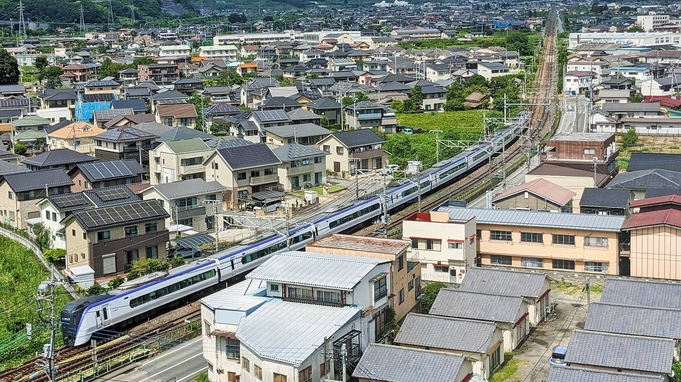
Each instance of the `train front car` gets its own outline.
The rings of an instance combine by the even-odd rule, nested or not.
[[[81,319],[84,311],[89,305],[110,297],[107,295],[97,295],[83,298],[66,303],[61,312],[61,328],[64,345],[68,347],[79,346],[87,342],[90,338],[78,338],[78,331],[80,327]]]

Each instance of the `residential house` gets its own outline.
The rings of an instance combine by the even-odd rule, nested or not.
[[[173,90],[184,94],[191,95],[196,92],[199,92],[203,90],[203,83],[201,80],[193,78],[184,77],[179,79],[173,83]]]
[[[269,127],[265,128],[265,137],[266,143],[278,146],[287,144],[296,143],[303,145],[310,145],[315,146],[324,138],[333,133],[331,131],[318,125],[310,123],[304,123],[306,124],[286,125]]]
[[[620,77],[610,77],[609,79],[605,79],[601,81],[600,85],[605,89],[631,90],[633,85],[632,81],[628,78]],[[645,94],[649,94],[647,91]]]
[[[148,65],[138,65],[138,76],[139,82],[153,81],[158,84],[169,84],[174,82],[181,77],[177,64],[150,64]]]
[[[422,86],[421,91],[423,96],[423,100],[421,108],[426,111],[443,111],[446,100],[446,95],[447,91],[441,87],[435,86]]]
[[[547,318],[551,306],[550,299],[550,279],[544,274],[540,273],[516,271],[516,270],[471,267],[468,271],[467,275],[459,286],[459,290],[477,293],[508,296],[519,296],[524,298],[528,305],[529,321],[531,326],[536,326]]]
[[[629,90],[609,89],[601,89],[598,93],[597,101],[595,101],[595,105],[600,106],[606,103],[627,103],[629,97],[631,93]]]
[[[12,121],[11,124],[13,126],[15,134],[19,134],[23,132],[28,131],[44,132],[47,127],[51,124],[50,120],[40,117],[36,115],[28,115],[21,118]]]
[[[647,189],[663,189],[678,190],[681,186],[681,172],[670,171],[668,170],[648,169],[650,170],[641,170],[622,173],[617,175],[607,186],[608,189],[619,189],[628,190],[634,193],[634,200],[644,199]]]
[[[580,164],[598,165],[607,164],[612,169],[607,172],[613,176],[616,172],[614,160],[620,154],[616,145],[616,139],[615,134],[611,133],[565,133],[557,134],[550,138],[546,145],[551,149],[546,149],[542,154],[542,161],[549,163],[555,163],[569,165]]]
[[[507,66],[502,63],[496,62],[482,62],[478,62],[477,74],[482,75],[488,82],[493,78],[511,74],[511,69]]]
[[[677,341],[681,340],[681,320],[679,316],[679,310],[653,307],[648,307],[601,303],[591,303],[587,314],[584,329],[590,331],[648,337],[665,338]],[[677,352],[675,359],[679,357]]]
[[[494,196],[492,202],[494,207],[504,209],[514,209],[536,211],[559,212],[565,212],[569,213],[573,212],[573,208],[572,199],[576,194],[572,191],[543,179],[537,179],[530,182],[524,183],[506,190]]]
[[[164,221],[169,216],[157,200],[144,200],[126,204],[89,209],[75,212],[64,219],[66,242],[66,261],[69,268],[86,265],[93,269],[95,277],[114,274],[129,270],[134,262],[141,259],[166,259],[166,244],[170,238]],[[94,190],[104,200],[123,192],[116,189],[110,190]]]
[[[649,103],[607,103],[602,105],[602,109],[610,114],[619,120],[625,118],[659,117],[662,116],[662,113],[659,102],[651,102]]]
[[[629,216],[630,212],[629,203],[633,200],[634,196],[633,192],[623,189],[585,188],[580,200],[579,209],[579,213],[585,214],[610,215]]]
[[[155,122],[155,115],[149,114],[135,114],[131,115],[120,115],[113,118],[111,120],[104,124],[104,128],[108,130],[109,129],[125,126],[129,127],[133,127],[143,123],[150,122]]]
[[[95,157],[100,160],[136,159],[140,161],[144,167],[149,167],[148,152],[152,147],[152,143],[158,136],[142,130],[131,127],[121,126],[107,131],[94,137],[95,143]]]
[[[253,110],[248,120],[250,121],[255,125],[260,133],[261,137],[265,135],[265,129],[270,127],[279,126],[284,126],[290,124],[290,120],[287,114],[282,110],[266,110],[262,111],[258,110]]]
[[[302,108],[298,108],[287,112],[287,114],[292,124],[312,124],[321,125],[321,116]]]
[[[133,108],[126,108],[122,109],[101,109],[93,111],[93,124],[101,128],[104,128],[106,124],[115,118],[121,116],[133,115],[134,113]]]
[[[388,133],[394,132],[396,127],[397,122],[394,110],[380,104],[368,101],[361,101],[344,108],[345,118],[345,124],[348,129],[364,129],[377,128]]]
[[[222,228],[215,220],[222,211],[223,195],[226,190],[220,183],[214,181],[210,182],[198,178],[174,182],[152,185],[141,191],[144,200],[157,200],[169,215],[165,225],[169,227],[171,223],[187,226],[198,232],[212,231],[217,227]]]
[[[111,80],[99,80],[97,81],[91,81],[84,85],[84,90],[85,94],[114,94],[118,98],[121,94],[122,86],[118,82]]]
[[[221,45],[217,46],[202,46],[198,49],[199,57],[204,57],[210,59],[219,59],[229,61],[237,61],[239,54],[239,49],[234,45]]]
[[[190,104],[169,104],[165,105],[157,105],[155,114],[157,122],[173,127],[182,127],[195,128],[197,115],[194,105]]]
[[[276,168],[282,163],[266,144],[252,144],[247,146],[231,147],[218,149],[203,162],[206,168],[206,180],[212,180],[218,182],[227,188],[226,197],[224,201],[228,204],[228,208],[235,208],[239,203],[248,199],[250,195],[257,192],[275,189],[279,187],[279,179]]]
[[[324,97],[312,101],[303,105],[303,109],[308,110],[320,116],[325,116],[330,124],[341,124],[341,104],[331,99]]]
[[[422,276],[424,280],[458,284],[462,282],[468,269],[475,265],[476,257],[475,237],[476,233],[476,223],[474,217],[467,221],[459,223],[449,222],[449,214],[441,212],[432,211],[428,213],[416,213],[409,216],[402,223],[402,235],[404,240],[411,240],[413,250],[417,252],[417,259],[420,263]]]
[[[564,76],[563,92],[568,95],[574,95],[583,94],[591,89],[593,85],[593,81],[594,75],[592,72],[584,71],[568,71]]]
[[[75,104],[77,97],[75,91],[72,89],[46,89],[38,93],[38,97],[41,102],[41,108],[46,109],[51,109],[55,108],[58,109],[65,108],[71,111],[75,108]]]
[[[78,164],[83,163],[88,163],[97,161],[97,158],[66,148],[64,148],[45,152],[28,159],[23,160],[22,164],[26,166],[29,170],[35,171],[58,168],[67,172]]]
[[[288,192],[302,188],[307,188],[311,186],[317,186],[326,183],[326,165],[325,161],[327,153],[312,146],[306,146],[296,143],[290,143],[271,150],[279,159],[281,163],[278,167],[278,178],[283,187],[284,191]]]
[[[597,166],[597,170],[595,174],[593,168],[593,164],[580,166],[574,165],[567,165],[547,163],[542,163],[525,175],[525,182],[530,182],[535,180],[541,178],[568,189],[576,194],[572,200],[573,206],[579,205],[584,188],[600,187],[604,187],[612,178],[610,174],[610,169],[608,165],[603,165]]]
[[[324,151],[330,154],[327,158],[327,170],[341,174],[344,176],[350,174],[351,167],[350,162],[354,163],[353,168],[362,169],[381,169],[387,162],[388,158],[388,154],[382,147],[384,140],[377,135],[370,129],[359,129],[335,133],[330,135],[318,142],[318,147]]]
[[[550,366],[547,382],[591,381],[595,381],[599,380],[606,381],[633,382],[662,382],[668,379],[664,377],[645,376],[638,374],[627,373],[606,371],[576,367],[564,367],[560,365],[558,366]]]
[[[214,151],[199,137],[189,139],[164,142],[159,145],[149,152],[152,159],[150,167],[151,175],[150,181],[152,185],[199,178],[206,179],[206,169],[204,162]]]
[[[356,364],[367,345],[383,337],[393,325],[380,318],[388,305],[390,260],[344,256],[306,252],[286,252],[273,255],[247,276],[246,287],[239,284],[201,300],[204,337],[204,356],[210,365],[209,373],[214,380],[225,381],[238,378],[243,381],[270,380],[282,381],[286,380],[317,381],[328,378],[340,379],[340,346],[346,346],[346,361]],[[250,285],[261,287],[257,293],[244,293]],[[287,269],[286,274],[279,271],[283,266]],[[225,296],[239,296],[238,301]],[[263,329],[268,331],[267,337],[262,335]],[[278,331],[270,331],[271,327],[278,327]],[[316,272],[308,272],[312,267]]]
[[[672,171],[677,172],[681,172],[681,154],[661,153],[654,153],[632,152],[627,167],[627,172],[656,169]]]
[[[189,57],[191,53],[191,47],[188,45],[163,45],[158,48],[160,49],[159,53],[159,57]]]
[[[129,159],[117,160],[87,163],[82,163],[78,164],[68,172],[74,184],[71,188],[71,192],[75,193],[90,189],[96,189],[120,185],[128,185],[142,182],[148,170],[143,168],[136,160]]]
[[[592,86],[597,86],[601,84],[601,82],[610,78],[611,70],[610,63],[597,57],[593,57],[585,59],[578,56],[566,62],[566,73],[577,71],[582,72],[593,73]]]
[[[455,354],[465,357],[472,365],[473,373],[479,374],[486,379],[504,362],[504,351],[502,330],[493,322],[477,321],[423,314],[409,313],[401,325],[393,343],[404,347],[436,351]]]
[[[414,251],[410,250],[409,241],[378,238],[360,237],[348,235],[332,234],[307,245],[306,250],[313,252],[352,256],[371,257],[391,260],[390,280],[391,280],[390,290],[397,292],[390,295],[390,303],[395,312],[395,322],[401,322],[408,313],[420,310],[421,286],[421,270],[416,260]]]
[[[69,148],[78,152],[94,156],[94,141],[93,137],[104,132],[105,130],[85,122],[72,122],[54,130],[47,134],[47,143],[51,151],[60,149]]]
[[[52,248],[66,249],[66,244],[64,226],[62,222],[67,216],[75,211],[86,209],[94,207],[92,201],[83,193],[76,193],[72,194],[67,194],[53,195],[43,199],[36,203],[40,210],[39,214],[41,218],[40,222],[50,231],[52,240],[51,244]]]
[[[512,351],[518,347],[529,333],[530,325],[528,317],[528,305],[521,296],[506,296],[469,292],[453,289],[442,288],[431,306],[430,315],[449,317],[495,323],[503,332],[503,351]]]
[[[17,172],[3,175],[0,181],[0,192],[3,196],[0,200],[0,214],[5,223],[17,229],[26,229],[33,218],[40,222],[40,211],[36,202],[48,195],[68,194],[73,183],[64,170],[57,168],[47,170],[31,172],[30,177],[24,172]]]
[[[369,382],[378,380],[388,382],[416,381],[443,382],[467,382],[473,375],[473,368],[469,360],[462,356],[450,353],[379,344],[370,344],[352,373],[353,377],[357,378],[359,382]]]
[[[63,68],[64,72],[59,78],[63,81],[68,81],[72,83],[84,83],[91,80],[95,77],[93,68],[87,65],[75,63],[67,65]]]
[[[138,115],[147,113],[147,109],[146,102],[142,99],[125,99],[123,100],[116,100],[112,101],[111,106],[112,109],[132,109],[134,115]]]

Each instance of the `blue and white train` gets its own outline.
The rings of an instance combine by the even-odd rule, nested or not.
[[[239,245],[217,253],[206,258],[162,273],[154,273],[126,283],[117,289],[106,294],[87,297],[67,303],[61,313],[62,336],[66,346],[79,346],[87,343],[92,339],[106,339],[118,330],[151,316],[161,309],[165,310],[179,305],[200,293],[207,293],[255,268],[271,254],[287,250],[287,241],[284,235],[272,235],[252,240],[250,244]],[[421,194],[426,194],[455,180],[486,161],[490,156],[499,152],[507,145],[520,136],[529,119],[529,112],[523,111],[512,125],[498,132],[490,141],[474,145],[454,157],[437,163],[430,169],[422,173],[420,177],[388,189],[386,193],[386,204],[389,210],[396,209],[416,199],[420,190]],[[291,250],[301,249],[308,243],[331,233],[341,232],[376,219],[382,212],[380,195],[365,200],[359,201],[350,206],[321,217],[314,221],[292,229],[289,234],[289,245]]]

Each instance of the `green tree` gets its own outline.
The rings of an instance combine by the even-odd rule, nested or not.
[[[323,127],[325,127],[329,125],[329,120],[327,116],[326,115],[322,115],[320,119],[320,125]]]
[[[98,79],[101,79],[105,77],[118,77],[120,71],[125,69],[128,67],[124,64],[113,62],[108,56],[102,63],[98,70]]]
[[[635,33],[636,32],[645,32],[645,31],[641,26],[637,25],[633,25],[627,29],[627,32]]]
[[[344,107],[352,105],[359,102],[366,101],[370,101],[370,99],[365,93],[361,92],[358,92],[354,94],[354,98],[353,96],[347,96],[342,99],[342,106]]]
[[[61,248],[55,248],[51,249],[43,250],[43,254],[46,259],[47,260],[52,263],[57,264],[64,264],[66,254],[66,250]]]
[[[450,86],[447,91],[446,95],[446,99],[447,101],[458,100],[462,102],[464,101],[465,97],[466,96],[462,93],[464,92],[464,88],[462,84],[458,82],[453,82]]]
[[[185,264],[186,262],[184,258],[180,256],[174,256],[169,262],[171,266],[171,267],[175,268]]]
[[[116,276],[116,277],[108,281],[108,289],[111,290],[115,289],[121,285],[125,282],[125,279],[124,278],[120,276]]]
[[[219,72],[217,80],[217,85],[241,85],[244,83],[244,79],[242,75],[237,72],[235,68],[224,68]]]
[[[404,110],[404,105],[403,101],[396,100],[392,100],[390,103],[390,107],[398,113],[402,113]]]
[[[203,123],[204,123],[203,119],[202,110],[209,107],[211,105],[211,101],[210,97],[202,96],[198,93],[194,93],[192,96],[187,99],[187,102],[193,104],[196,111],[197,115],[195,126],[195,130],[203,130]]]
[[[44,78],[44,71],[45,69],[48,65],[48,61],[47,56],[43,55],[42,55],[35,57],[34,64],[35,68],[38,70],[39,76],[39,81],[42,82]]]
[[[468,79],[467,84],[469,86],[473,86],[477,85],[485,87],[489,86],[488,85],[487,80],[482,75],[476,74],[474,74]]]
[[[644,98],[641,94],[636,92],[632,92],[628,98],[628,102],[633,103],[640,103],[642,102]]]
[[[514,31],[508,33],[506,37],[506,47],[508,51],[519,52],[520,55],[528,55],[532,54],[533,46],[529,44],[528,37],[525,33]]]
[[[620,136],[625,147],[631,146],[634,145],[638,142],[638,135],[635,128],[631,127],[625,132],[620,133]]]
[[[138,65],[149,65],[157,63],[150,57],[139,57],[134,59],[132,64],[128,66],[132,69],[136,69]]]
[[[101,284],[95,282],[91,287],[87,289],[86,294],[89,296],[97,295],[106,292],[106,289],[100,285]]]
[[[49,228],[42,223],[38,223],[32,226],[32,230],[35,236],[35,240],[34,240],[36,244],[41,250],[45,250],[50,248],[51,242],[51,232]]]
[[[409,136],[405,134],[392,134],[385,144],[385,150],[391,153],[390,163],[394,164],[403,165],[409,160],[413,160],[414,156],[414,152],[411,140]]]
[[[408,99],[404,101],[404,112],[412,111],[416,111],[422,108],[423,99],[423,95],[421,86],[417,85],[412,88]]]
[[[435,300],[441,288],[447,287],[445,283],[439,282],[435,282],[429,284],[423,288],[423,293],[424,295],[421,301],[421,312],[425,314],[429,313],[433,303]]]
[[[18,63],[15,57],[14,57],[8,52],[4,49],[0,49],[0,85],[11,84],[17,84],[19,80],[20,73]]]
[[[23,142],[16,142],[14,145],[14,153],[18,154],[19,155],[23,155],[26,153],[27,149],[27,147],[25,143]]]

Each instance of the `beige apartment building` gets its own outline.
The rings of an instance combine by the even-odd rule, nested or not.
[[[391,285],[389,290],[393,291],[391,297],[391,305],[395,311],[395,320],[399,322],[410,312],[419,310],[421,290],[421,268],[414,257],[414,252],[410,250],[410,245],[408,241],[389,239],[332,234],[307,245],[306,249],[316,253],[323,253],[352,256],[377,258],[391,260],[390,275]]]
[[[403,222],[403,239],[411,241],[416,260],[420,262],[422,275],[424,280],[460,284],[468,268],[475,265],[476,253],[476,221],[475,216],[464,222],[449,222],[449,213],[433,211],[429,213],[416,213],[406,218]]]
[[[206,158],[212,154],[213,150],[200,138],[192,138],[192,139],[164,142],[150,151],[150,168],[151,174],[150,181],[152,185],[199,178],[205,179],[205,173],[206,169],[203,163]]]

